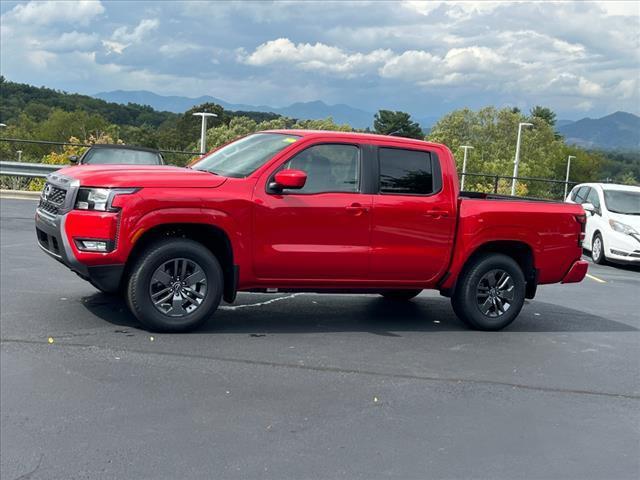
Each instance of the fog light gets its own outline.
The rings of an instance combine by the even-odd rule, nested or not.
[[[75,243],[79,250],[83,251],[100,252],[110,252],[113,248],[113,242],[110,240],[83,239],[75,239]]]

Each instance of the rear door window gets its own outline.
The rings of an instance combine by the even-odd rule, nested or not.
[[[379,185],[379,192],[383,194],[416,195],[429,195],[435,193],[434,182],[434,168],[432,156],[429,152],[394,148],[379,148],[379,170],[380,174]]]

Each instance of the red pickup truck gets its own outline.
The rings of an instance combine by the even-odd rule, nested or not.
[[[538,284],[581,282],[588,264],[580,260],[586,215],[579,205],[460,193],[454,160],[446,146],[412,139],[356,133],[282,130],[252,134],[211,152],[187,168],[164,166],[88,166],[64,168],[49,177],[36,212],[37,239],[42,249],[104,292],[123,292],[133,313],[149,330],[186,331],[203,324],[216,310],[221,300],[233,303],[237,292],[275,292],[376,293],[395,301],[410,300],[423,289],[436,289],[451,298],[455,313],[473,329],[501,330],[516,318],[526,298],[533,298]]]

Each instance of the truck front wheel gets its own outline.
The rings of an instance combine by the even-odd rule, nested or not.
[[[223,274],[218,260],[206,247],[195,241],[181,238],[163,240],[148,247],[136,261],[132,269],[126,291],[127,301],[131,310],[143,325],[153,331],[174,332],[182,332],[194,329],[203,324],[216,310],[221,300],[223,289]]]
[[[524,275],[520,267],[511,257],[500,254],[485,254],[473,260],[471,264],[467,265],[461,274],[452,299],[452,306],[457,316],[472,328],[482,330],[499,330],[510,324],[518,315],[524,303],[526,286]]]

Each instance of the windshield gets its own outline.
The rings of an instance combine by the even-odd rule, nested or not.
[[[259,133],[244,137],[221,148],[204,157],[191,168],[195,170],[202,170],[225,176],[239,178],[246,177],[276,154],[301,138],[297,136],[272,133]]]
[[[619,190],[608,190],[604,189],[604,198],[606,206],[609,211],[614,213],[634,215],[640,215],[640,192]]]
[[[146,165],[157,165],[162,163],[157,153],[140,150],[113,148],[91,148],[82,160],[82,164],[123,164]]]

